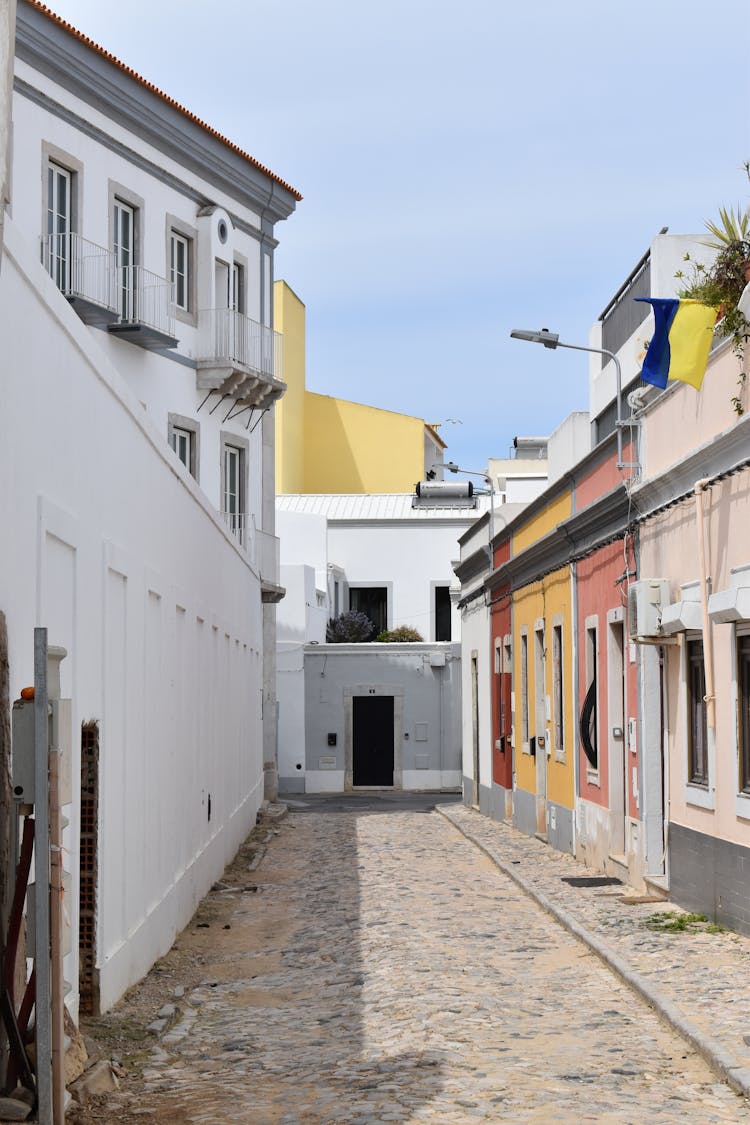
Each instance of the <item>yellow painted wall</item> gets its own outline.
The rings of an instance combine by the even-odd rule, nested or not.
[[[522,700],[521,683],[521,631],[526,627],[528,650],[528,688],[529,710],[528,731],[529,737],[549,731],[552,738],[551,754],[547,760],[547,800],[570,809],[574,808],[574,765],[576,738],[572,691],[573,664],[572,657],[572,607],[570,573],[567,566],[514,593],[512,602],[515,712],[514,719],[516,784],[529,793],[536,793],[536,759],[523,751],[521,739],[522,724],[521,717]],[[555,746],[553,712],[542,730],[537,729],[536,710],[537,693],[535,647],[535,623],[544,620],[544,677],[543,694],[549,697],[552,709],[553,681],[553,625],[559,622],[555,619],[561,619],[563,648],[562,657],[563,664],[562,689],[563,710],[564,760],[560,760],[559,747]]]
[[[311,493],[346,493],[411,492],[416,482],[422,479],[424,470],[424,423],[421,419],[318,394],[307,392],[305,400],[305,463],[304,467],[305,491]]]
[[[304,493],[305,409],[305,306],[285,281],[276,281],[274,285],[274,329],[283,335],[283,375],[288,389],[275,406],[275,453],[276,491],[280,493]]]
[[[283,368],[287,391],[275,406],[276,443],[275,448],[276,487],[277,493],[385,493],[410,492],[424,475],[425,425],[422,419],[311,392],[305,388],[305,306],[285,281],[276,281],[274,285],[274,329],[283,335]]]
[[[556,525],[570,516],[572,511],[571,492],[567,490],[553,500],[531,518],[517,531],[513,534],[512,549],[514,557],[523,550],[554,529]]]

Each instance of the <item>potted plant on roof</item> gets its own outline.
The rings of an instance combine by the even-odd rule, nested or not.
[[[718,309],[717,323],[722,336],[733,338],[735,355],[742,361],[746,341],[750,335],[750,325],[744,313],[738,306],[746,286],[750,283],[750,216],[738,206],[737,208],[719,208],[719,222],[706,221],[705,227],[712,238],[705,239],[705,245],[717,251],[716,256],[710,266],[694,260],[688,252],[683,259],[691,264],[689,275],[680,270],[675,275],[678,280],[684,282],[678,293],[679,298],[695,300]],[[738,415],[744,413],[743,396],[746,373],[741,371],[738,392],[732,399],[732,405]]]

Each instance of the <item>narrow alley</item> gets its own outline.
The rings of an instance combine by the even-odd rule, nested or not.
[[[749,1106],[582,944],[532,901],[442,814],[421,801],[320,801],[304,798],[271,831],[264,857],[252,872],[241,856],[217,886],[171,952],[105,1022],[110,1032],[120,1023],[138,1041],[137,1022],[155,1020],[147,1005],[167,989],[174,997],[162,1021],[124,1062],[125,1077],[118,1092],[83,1109],[81,1121],[155,1122],[159,1125],[292,1125],[310,1123],[432,1122],[461,1125],[477,1121],[528,1123],[672,1123],[750,1122]]]

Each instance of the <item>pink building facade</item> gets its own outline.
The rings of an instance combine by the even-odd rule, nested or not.
[[[750,903],[746,874],[750,860],[750,415],[735,410],[748,404],[742,365],[728,342],[714,351],[701,392],[678,382],[642,409],[643,483],[632,492],[638,516],[640,578],[668,581],[660,616],[659,644],[643,645],[659,675],[659,691],[640,695],[645,730],[652,732],[652,750],[663,754],[667,766],[665,778],[665,879],[672,899],[735,929],[750,933]]]

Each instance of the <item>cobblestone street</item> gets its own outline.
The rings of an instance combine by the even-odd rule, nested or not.
[[[279,824],[262,864],[237,887],[211,896],[232,902],[229,911],[193,934],[203,944],[202,981],[177,1000],[179,1011],[150,1052],[143,1074],[130,1074],[112,1104],[109,1120],[124,1120],[134,1112],[143,1120],[187,1125],[420,1122],[461,1125],[481,1120],[502,1122],[695,1123],[750,1121],[749,1107],[597,957],[540,908],[440,813],[393,805],[384,812],[294,811]]]

